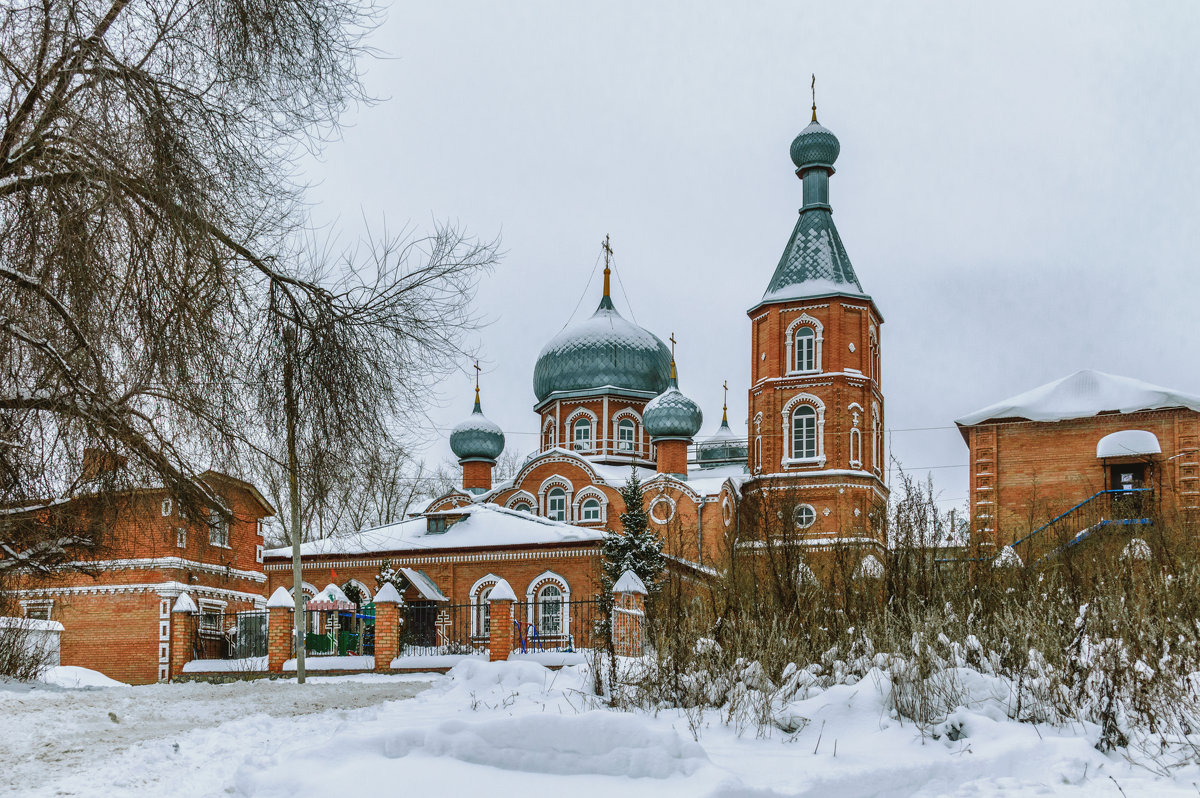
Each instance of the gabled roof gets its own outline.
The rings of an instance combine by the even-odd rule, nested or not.
[[[489,504],[475,504],[447,511],[443,515],[464,517],[443,532],[430,534],[427,519],[422,516],[383,526],[362,530],[348,535],[307,542],[301,545],[301,556],[334,555],[353,555],[404,551],[417,553],[451,549],[484,548],[571,543],[594,543],[603,540],[604,531],[584,528]],[[265,552],[266,557],[291,557],[290,546]]]
[[[1200,397],[1129,378],[1091,370],[1082,370],[1061,379],[1046,384],[991,405],[960,418],[955,422],[961,427],[969,427],[989,420],[1004,419],[1023,419],[1031,421],[1057,421],[1094,416],[1106,412],[1125,413],[1179,407],[1184,407],[1200,412]]]

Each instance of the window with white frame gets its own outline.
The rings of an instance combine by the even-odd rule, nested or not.
[[[817,514],[815,510],[811,505],[806,504],[802,504],[795,507],[793,514],[793,519],[797,529],[806,529],[812,526],[815,522],[817,518]]]
[[[799,405],[793,413],[792,418],[792,459],[816,459],[818,455],[817,414],[816,409],[809,405]]]
[[[543,436],[544,448],[548,449],[554,447],[556,442],[554,421],[552,419],[547,421],[543,431]]]
[[[530,513],[532,512],[532,505],[526,501],[520,501],[512,505],[511,509],[519,512]]]
[[[21,602],[24,616],[26,619],[44,620],[50,621],[53,604],[53,599],[47,600],[30,600]]]
[[[209,543],[216,546],[229,547],[229,532],[228,523],[217,510],[211,510],[209,514]]]
[[[199,631],[201,635],[211,637],[218,636],[223,633],[224,604],[202,600],[199,603]]]
[[[816,336],[815,331],[811,326],[802,325],[796,329],[794,341],[795,371],[816,371]]]
[[[551,489],[547,495],[546,504],[546,513],[548,518],[557,521],[567,521],[566,510],[567,502],[566,493],[561,487],[556,487]]]
[[[632,452],[635,447],[635,434],[636,430],[633,420],[628,418],[624,418],[618,421],[617,430],[617,449],[620,451]]]
[[[261,545],[256,545],[256,562],[262,563],[264,558],[264,547]]]
[[[872,427],[872,466],[876,473],[881,472],[880,463],[882,449],[881,442],[881,427],[877,408],[873,408]]]
[[[545,637],[563,635],[563,596],[562,591],[557,584],[548,584],[539,590],[537,597],[537,618],[536,625],[540,636]]]
[[[580,521],[601,521],[602,511],[601,503],[595,498],[587,498],[581,505]]]
[[[574,422],[572,427],[573,433],[573,445],[575,450],[591,450],[592,424],[589,418],[580,418]]]
[[[182,526],[181,526],[176,528],[175,532],[176,534],[175,544],[177,548],[186,548],[187,544],[187,528]]]
[[[475,611],[476,615],[474,627],[476,636],[488,636],[490,633],[490,605],[488,599],[493,589],[494,585],[490,585],[481,589],[478,594]]]

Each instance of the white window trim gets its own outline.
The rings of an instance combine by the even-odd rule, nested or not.
[[[490,605],[480,601],[480,596],[484,589],[493,587],[500,581],[500,577],[493,573],[489,573],[475,581],[471,587],[468,596],[468,602],[470,606],[470,636],[475,637],[482,637],[484,633],[479,624],[480,614],[484,612],[490,612]]]
[[[824,445],[825,409],[823,402],[817,397],[809,394],[801,393],[791,398],[784,406],[782,410],[782,420],[783,456],[780,464],[785,467],[791,465],[808,465],[815,464],[823,467],[826,461]],[[812,407],[816,410],[817,422],[817,453],[815,457],[796,458],[791,455],[794,444],[791,433],[793,413],[801,403]]]
[[[45,619],[48,620],[52,618],[54,599],[27,599],[19,601],[22,611],[22,617],[30,619],[30,612],[45,612]]]
[[[542,447],[544,451],[553,448],[557,445],[557,430],[554,417],[547,417],[542,427]]]
[[[874,472],[878,475],[882,475],[881,461],[883,456],[882,428],[882,424],[879,417],[879,407],[877,402],[872,402],[872,464]]]
[[[187,545],[187,533],[188,531],[186,526],[175,527],[175,547],[181,549],[186,549]]]
[[[793,510],[793,523],[797,530],[804,530],[809,529],[815,525],[819,517],[815,507],[807,503],[803,503],[796,506]],[[812,511],[812,521],[802,526],[796,521],[796,515],[802,508],[806,508]]]
[[[214,630],[205,630],[203,624],[203,618],[207,611],[210,615],[214,613],[223,616],[226,614],[227,602],[223,600],[205,598],[201,598],[197,600],[198,616],[199,616],[197,630],[199,632],[209,631],[210,633]],[[225,629],[223,627],[215,631],[218,636],[224,633]]]
[[[536,510],[538,506],[538,501],[537,497],[525,490],[517,490],[505,503],[506,509],[515,509],[516,504],[523,501],[529,504],[531,512]]]
[[[218,511],[210,511],[209,517],[207,525],[209,535],[208,536],[209,545],[227,549],[231,548],[230,542],[231,534],[231,525],[229,521],[219,517]],[[225,543],[214,542],[214,525],[224,530]],[[213,525],[213,518],[215,514],[218,519],[218,523]]]
[[[612,450],[619,454],[627,452],[641,456],[644,448],[644,440],[642,424],[642,417],[632,407],[626,407],[613,414],[611,418],[612,434]],[[620,449],[619,431],[620,422],[624,420],[629,420],[633,422],[634,437],[631,449]]]
[[[574,518],[581,523],[605,523],[607,519],[607,498],[603,492],[595,487],[589,486],[581,489],[574,498]],[[600,517],[596,519],[583,519],[583,503],[589,499],[595,499],[599,501],[600,507]]]
[[[823,337],[823,325],[815,318],[805,313],[791,322],[786,331],[785,341],[786,351],[786,371],[787,375],[812,374],[818,374],[822,372]],[[800,326],[807,326],[814,329],[814,369],[802,370],[796,368],[794,347],[796,334]]]
[[[568,415],[565,421],[565,428],[569,434],[570,446],[571,451],[592,452],[597,450],[597,415],[587,408],[578,408]],[[587,447],[578,447],[575,435],[575,426],[582,419],[586,419],[589,423],[589,438]]]
[[[562,576],[552,571],[548,570],[531,580],[526,590],[527,622],[537,626],[537,612],[539,605],[538,597],[542,589],[549,584],[553,584],[560,589],[561,593],[562,610],[560,619],[561,631],[556,637],[567,637],[570,633],[570,587],[567,581]]]
[[[549,518],[549,510],[548,506],[549,492],[557,486],[565,491],[564,522],[570,523],[573,497],[574,492],[572,483],[564,477],[557,475],[552,475],[543,481],[539,489],[539,498],[538,502],[539,512],[543,517]]]

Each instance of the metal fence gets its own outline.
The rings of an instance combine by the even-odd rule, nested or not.
[[[513,609],[513,621],[514,627],[512,645],[513,651],[525,653],[542,651],[565,652],[594,648],[600,645],[603,614],[601,604],[595,599],[568,601],[564,602],[559,599],[543,598],[537,601],[515,603]]]
[[[429,602],[415,602],[404,605],[399,640],[401,656],[432,656],[454,654],[472,654],[488,646],[489,623],[488,618],[488,605],[452,604]]]
[[[246,611],[234,613],[201,612],[196,625],[193,642],[193,659],[221,659],[228,660],[267,656],[267,635],[268,613],[264,611]]]
[[[308,657],[369,655],[374,653],[374,614],[352,611],[305,611],[305,652]]]

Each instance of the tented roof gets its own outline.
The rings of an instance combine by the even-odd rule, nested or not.
[[[1026,419],[1032,421],[1056,421],[1094,416],[1106,412],[1128,413],[1166,408],[1183,407],[1200,412],[1200,397],[1129,378],[1091,370],[1082,370],[1063,378],[1017,395],[960,418],[955,422],[960,426],[965,427],[996,419]]]

